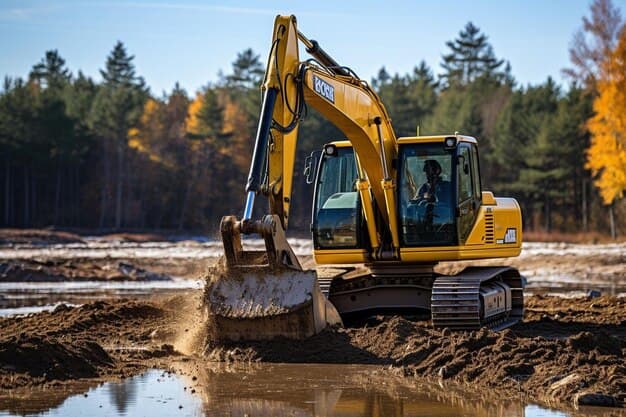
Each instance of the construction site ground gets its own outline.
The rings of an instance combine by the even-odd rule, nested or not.
[[[524,322],[498,333],[487,330],[460,332],[434,329],[425,317],[375,316],[351,328],[332,328],[301,342],[284,340],[218,345],[207,336],[203,320],[202,281],[206,267],[216,262],[220,247],[219,242],[191,240],[137,242],[119,238],[70,241],[5,241],[0,247],[0,309],[17,309],[17,313],[0,314],[0,335],[0,410],[6,410],[7,398],[27,398],[33,391],[130,378],[152,368],[189,375],[193,379],[208,362],[231,364],[276,363],[357,364],[378,367],[376,373],[407,382],[425,381],[500,398],[517,398],[566,410],[593,404],[607,407],[605,415],[623,415],[626,391],[626,244],[580,245],[553,243],[529,243],[521,257],[506,263],[516,266],[528,277],[529,291]],[[181,281],[192,283],[138,296],[118,290],[96,291],[91,297],[77,296],[69,302],[60,294],[35,297],[42,282],[48,289],[57,284],[105,282],[168,283]],[[293,245],[307,266],[313,265],[305,240],[295,240]],[[40,312],[19,314],[19,308],[30,302],[43,306]],[[443,264],[438,267],[442,272],[451,272],[459,265]]]

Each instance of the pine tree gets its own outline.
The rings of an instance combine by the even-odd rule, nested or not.
[[[239,127],[248,132],[250,136],[254,136],[254,132],[256,131],[261,103],[261,95],[260,86],[264,75],[265,69],[258,55],[251,49],[247,49],[242,52],[237,54],[236,60],[232,63],[232,73],[225,75],[220,73],[220,80],[216,88],[223,88],[228,94],[231,100],[236,103],[243,110],[246,115],[246,123]]]
[[[251,49],[249,48],[238,54],[235,60],[232,64],[232,73],[224,77],[225,84],[230,87],[253,89],[259,87],[264,74],[264,67],[260,60],[260,56]]]
[[[443,61],[441,65],[445,72],[442,76],[448,87],[458,85],[466,85],[481,77],[491,77],[499,80],[505,78],[505,73],[499,71],[499,69],[504,63],[504,61],[496,58],[492,47],[488,42],[488,37],[479,30],[472,22],[468,22],[463,30],[459,31],[459,37],[453,41],[446,42],[446,44],[451,51],[442,57]]]
[[[412,73],[402,76],[396,74],[392,77],[382,67],[377,78],[373,80],[372,84],[376,89],[387,109],[393,121],[394,128],[397,136],[415,135],[417,126],[421,124],[427,116],[431,114],[437,102],[437,90],[438,84],[435,80],[432,72],[425,62],[421,61],[419,66],[414,67]]]
[[[0,154],[2,154],[4,170],[4,217],[4,221],[6,225],[29,227],[31,217],[30,210],[30,190],[29,171],[33,164],[33,158],[39,135],[36,97],[33,93],[33,86],[19,78],[13,80],[6,78],[4,84],[4,90],[0,98]]]
[[[379,71],[376,77],[372,79],[372,87],[377,90],[380,91],[381,88],[388,84],[391,79],[391,77],[384,66],[379,70]]]
[[[46,52],[45,57],[41,62],[33,66],[29,78],[36,81],[45,89],[59,90],[64,88],[71,78],[71,73],[65,66],[65,60],[59,55],[57,50],[51,50]]]
[[[114,228],[119,229],[123,223],[123,217],[122,207],[124,183],[130,173],[125,173],[125,153],[127,146],[127,136],[129,129],[136,124],[142,112],[144,102],[147,92],[143,78],[136,75],[133,62],[134,56],[128,54],[123,44],[118,41],[111,53],[107,58],[105,70],[100,71],[104,81],[95,99],[90,118],[92,129],[103,141],[102,145],[104,154],[104,174],[105,184],[102,185],[100,227],[104,226],[108,206],[109,194],[111,190],[111,154],[115,155],[115,205]]]
[[[481,147],[481,169],[483,159],[490,161],[491,171],[489,182],[494,186],[494,191],[517,198],[523,209],[526,226],[532,229],[539,226],[545,199],[545,185],[540,182],[544,180],[545,162],[545,147],[550,138],[548,128],[557,110],[560,91],[552,78],[548,78],[544,84],[516,91],[511,96],[509,100],[503,107],[497,119],[491,152],[487,154]]]

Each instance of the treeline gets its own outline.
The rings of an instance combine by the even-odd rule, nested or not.
[[[152,94],[135,70],[133,60],[121,42],[116,44],[101,71],[101,83],[81,74],[71,75],[58,51],[49,51],[25,79],[5,79],[0,98],[0,185],[2,189],[1,226],[32,227],[48,226],[119,229],[200,229],[214,232],[223,214],[240,214],[261,99],[259,87],[265,67],[251,49],[238,54],[229,71],[192,97],[177,85],[163,97]],[[460,132],[478,137],[484,188],[517,198],[523,209],[526,230],[571,232],[590,231],[626,233],[626,210],[620,178],[626,177],[626,164],[618,159],[625,148],[623,131],[616,134],[619,122],[607,131],[607,122],[622,103],[621,115],[626,114],[626,102],[616,93],[609,97],[620,71],[626,73],[626,58],[619,69],[620,44],[626,51],[626,35],[621,17],[609,0],[597,0],[592,6],[592,14],[572,44],[571,84],[564,89],[549,78],[540,85],[518,86],[507,61],[497,57],[485,34],[470,22],[446,46],[439,76],[422,61],[409,74],[391,74],[383,67],[371,83],[380,94],[391,115],[398,136]],[[344,137],[338,130],[310,108],[301,128],[290,227],[308,230],[312,193],[299,172],[305,156],[326,142]],[[602,55],[587,43],[604,40]]]

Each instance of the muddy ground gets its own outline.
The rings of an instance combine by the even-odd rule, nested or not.
[[[205,336],[200,307],[200,290],[183,296],[147,302],[128,301],[91,303],[78,307],[59,307],[54,311],[25,316],[0,319],[0,390],[10,390],[36,386],[62,384],[86,378],[100,380],[129,376],[151,367],[169,368],[175,360],[245,362],[344,363],[382,365],[389,368],[389,372],[409,378],[429,378],[447,381],[474,389],[487,389],[502,397],[519,397],[553,405],[571,406],[588,404],[623,407],[626,399],[626,299],[609,297],[569,299],[554,297],[533,296],[527,299],[527,312],[524,323],[498,333],[489,331],[457,332],[434,330],[428,321],[413,321],[400,317],[376,317],[360,327],[329,329],[305,341],[279,341],[217,346]]]
[[[196,279],[204,273],[207,266],[215,262],[223,252],[221,242],[216,237],[196,236],[117,233],[108,235],[82,236],[60,231],[0,229],[0,282],[120,281],[146,281],[176,278]],[[528,280],[528,291],[536,293],[583,291],[594,289],[610,295],[626,294],[626,241],[612,243],[596,244],[533,242],[525,242],[522,254],[515,258],[453,263],[443,262],[436,267],[437,272],[454,273],[469,265],[509,265],[518,268]],[[305,268],[315,268],[315,263],[311,255],[311,242],[309,237],[289,240]],[[263,249],[262,240],[246,241],[245,245],[251,249]]]
[[[550,403],[556,402],[584,405],[624,406],[626,396],[626,300],[609,297],[574,299],[555,297],[533,296],[526,300],[527,311],[524,322],[499,333],[487,330],[464,332],[457,332],[434,330],[428,320],[413,321],[400,317],[377,317],[360,327],[329,330],[304,341],[296,342],[282,340],[216,347],[208,352],[208,357],[224,361],[244,361],[350,363],[378,364],[390,366],[403,375],[410,377],[428,377],[453,381],[470,386],[495,390],[506,396],[523,394],[534,400]]]
[[[155,359],[176,355],[173,345],[152,339],[153,332],[159,332],[172,325],[177,307],[166,303],[152,303],[125,301],[110,303],[98,301],[78,307],[59,306],[53,311],[25,316],[0,319],[0,389],[9,389],[46,384],[52,384],[84,378],[98,378],[130,376],[154,364]]]
[[[428,321],[398,317],[376,317],[356,327],[329,329],[307,340],[298,342],[282,340],[271,342],[218,346],[204,334],[200,290],[173,297],[159,297],[148,301],[118,300],[97,301],[74,307],[62,305],[51,311],[19,317],[0,318],[0,392],[16,392],[20,390],[69,384],[79,381],[99,381],[127,377],[152,367],[168,369],[181,360],[201,364],[208,360],[228,362],[280,362],[368,364],[383,366],[389,372],[406,380],[431,379],[504,397],[519,397],[561,407],[589,404],[624,407],[626,402],[626,297],[622,296],[626,287],[626,243],[610,245],[528,244],[520,258],[501,261],[485,261],[480,264],[509,264],[517,267],[529,278],[529,293],[546,294],[557,292],[570,294],[572,289],[584,295],[588,289],[600,290],[601,297],[564,298],[541,295],[527,297],[525,322],[499,333],[489,331],[455,332],[434,330]],[[176,242],[156,242],[153,236],[138,237],[114,235],[87,242],[78,235],[37,233],[23,234],[16,232],[0,234],[0,282],[48,282],[92,280],[113,281],[155,281],[174,277],[199,278],[221,250],[220,243]],[[314,267],[307,241],[300,238],[296,249],[306,267]],[[443,263],[437,267],[439,272],[450,273],[460,269],[459,265]]]

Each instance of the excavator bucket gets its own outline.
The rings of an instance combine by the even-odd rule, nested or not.
[[[287,241],[278,215],[266,215],[262,221],[245,223],[239,221],[233,216],[223,217],[221,224],[221,231],[225,252],[225,261],[221,269],[211,276],[206,288],[205,299],[211,335],[217,341],[263,340],[281,337],[301,339],[314,335],[330,325],[341,324],[341,319],[335,308],[326,298],[320,288],[315,270],[303,270]],[[241,233],[244,226],[247,233],[259,233],[265,241],[265,251],[244,251],[241,242]]]

